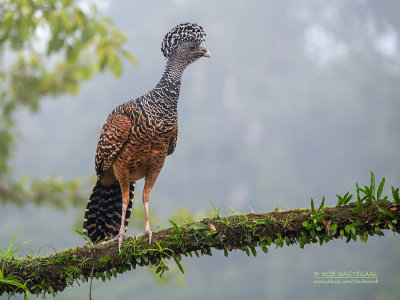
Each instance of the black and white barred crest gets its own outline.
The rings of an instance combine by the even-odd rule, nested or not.
[[[167,58],[169,57],[181,42],[194,42],[199,44],[205,40],[204,37],[206,35],[202,27],[195,23],[191,23],[187,22],[188,23],[183,23],[175,27],[169,32],[165,36],[161,46],[161,50],[164,56]]]

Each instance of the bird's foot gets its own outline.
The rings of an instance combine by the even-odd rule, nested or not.
[[[111,239],[105,242],[106,243],[116,241],[118,240],[119,244],[118,245],[119,252],[121,252],[121,245],[124,238],[132,238],[133,240],[133,236],[131,235],[129,235],[125,233],[119,233],[118,235]]]
[[[144,231],[136,236],[136,238],[146,235],[148,235],[149,239],[149,244],[151,244],[152,240],[152,231],[149,229],[145,229]]]

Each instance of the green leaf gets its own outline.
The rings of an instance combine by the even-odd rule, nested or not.
[[[377,194],[377,200],[379,200],[381,196],[384,186],[385,182],[385,178],[383,178],[378,187]]]
[[[343,197],[344,204],[346,204],[353,198],[353,194],[349,194],[349,190],[344,196],[344,199]]]
[[[179,227],[174,221],[170,220],[167,220],[173,225],[174,229],[174,232],[179,233],[181,233],[181,231]]]
[[[35,28],[36,27],[35,24],[32,19],[28,16],[21,16],[20,14],[20,18],[16,19],[16,22],[14,23],[17,31],[18,31],[18,37],[23,41],[27,40]]]
[[[93,245],[93,243],[91,239],[85,234],[81,231],[77,230],[75,230],[75,232],[84,238],[86,242],[87,242],[92,245]]]
[[[267,224],[267,220],[265,219],[258,219],[254,220],[256,224],[263,224],[263,225]]]
[[[101,48],[97,50],[98,58],[98,67],[100,71],[100,72],[104,71],[104,70],[108,63],[109,56],[109,52],[111,52],[107,49],[103,49]]]
[[[79,51],[75,45],[69,45],[67,48],[66,57],[67,55],[67,62],[70,63],[74,63],[76,62],[78,57]]]
[[[184,274],[184,272],[183,268],[178,259],[174,256],[173,257],[173,258],[178,267],[182,274]]]
[[[18,287],[24,290],[24,300],[26,299],[29,300],[30,298],[30,294],[29,290],[26,286],[26,282],[25,284],[21,284],[21,283],[15,280],[11,279],[0,279],[0,283],[17,286]]]
[[[351,232],[354,236],[356,234],[356,230],[354,226],[352,226],[351,228]]]
[[[375,177],[373,172],[371,171],[370,188],[369,187],[370,192],[369,195],[369,200],[372,201],[374,197],[375,193]]]
[[[344,202],[343,197],[342,197],[338,194],[336,194],[337,199],[338,197],[338,202],[337,206],[342,206],[340,205],[344,204]]]
[[[257,253],[255,247],[251,247],[250,245],[250,249],[254,257],[258,256],[257,255]]]
[[[400,205],[400,201],[399,188],[395,189],[394,186],[391,186],[392,194],[394,200],[397,205]]]
[[[146,255],[141,255],[141,257],[145,264],[148,264],[149,260],[148,256]]]
[[[118,273],[116,269],[117,268],[112,268],[111,271],[114,278],[117,278]]]
[[[48,45],[47,54],[49,55],[60,50],[64,45],[64,40],[57,37],[53,37],[53,39],[51,39]]]
[[[224,249],[224,256],[227,257],[228,257],[228,251],[225,247]]]
[[[175,240],[173,241],[168,241],[166,242],[170,245],[175,245],[180,244],[180,240]]]
[[[365,237],[365,235],[360,235],[359,237],[361,241],[361,242],[365,243],[366,242]]]
[[[11,27],[14,16],[16,12],[16,10],[7,10],[3,16],[3,23],[2,25],[4,26]]]
[[[137,61],[135,57],[129,52],[123,49],[122,52],[123,56],[129,60],[132,64],[136,66],[137,65]]]
[[[107,262],[111,260],[111,256],[106,256],[108,257],[99,258],[98,260],[99,262],[103,262],[103,263]]]
[[[109,67],[114,74],[114,76],[118,77],[122,74],[122,70],[123,68],[122,63],[119,57],[112,51],[110,51],[109,54],[108,59],[108,63]]]
[[[320,205],[318,210],[320,210],[324,207],[325,197],[323,197],[323,199]]]
[[[191,229],[197,230],[206,229],[207,227],[204,223],[198,222],[199,223],[195,223],[189,226],[188,228]]]
[[[266,245],[264,244],[266,243],[261,243],[260,245],[263,252],[267,254],[268,254],[268,249]]]
[[[86,282],[86,279],[84,275],[82,274],[80,274],[79,278],[81,281],[82,282]],[[101,273],[100,275],[102,278],[104,282],[105,280],[105,278],[104,275],[105,277],[104,273]]]
[[[181,237],[181,235],[179,234],[174,234],[170,235],[167,235],[167,237],[173,239],[177,239]]]
[[[301,241],[304,245],[305,244],[307,240],[307,234],[306,236],[305,232],[302,231],[301,235],[302,233]]]
[[[313,214],[315,215],[316,213],[314,206],[314,202],[312,197],[311,199],[311,209]]]
[[[362,190],[359,186],[357,182],[356,184],[357,196],[358,213],[359,214],[360,214],[362,210],[362,202],[361,198],[359,194],[359,191]]]
[[[107,270],[106,272],[106,276],[108,280],[110,280],[112,276],[112,274],[110,270]]]

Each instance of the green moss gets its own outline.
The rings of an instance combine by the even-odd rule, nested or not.
[[[148,267],[156,272],[160,277],[165,277],[169,269],[167,262],[171,257],[183,273],[184,268],[181,264],[181,255],[189,256],[212,255],[212,248],[223,251],[226,257],[233,249],[238,249],[250,256],[257,256],[256,247],[260,247],[264,253],[268,253],[268,248],[273,244],[278,248],[297,243],[301,249],[309,243],[326,243],[335,238],[341,238],[347,241],[359,239],[365,243],[371,235],[383,235],[383,230],[389,230],[399,233],[397,224],[400,220],[400,212],[395,203],[383,199],[370,202],[363,202],[361,213],[358,213],[358,204],[344,205],[336,207],[325,207],[317,209],[296,209],[285,211],[262,213],[237,214],[221,218],[206,218],[201,221],[178,226],[171,220],[172,227],[153,233],[153,242],[149,246],[147,238],[133,239],[125,239],[119,254],[117,243],[113,242],[102,245],[89,245],[61,251],[47,256],[22,258],[10,257],[5,260],[3,255],[0,260],[0,264],[3,268],[3,278],[11,279],[26,287],[33,294],[56,294],[77,281],[87,282],[90,278],[109,280],[121,273],[140,267]],[[0,294],[24,293],[24,288],[17,288],[5,282],[0,282]],[[322,217],[318,220],[318,213]]]

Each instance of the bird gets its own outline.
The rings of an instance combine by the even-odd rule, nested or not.
[[[177,143],[178,127],[178,120],[177,107],[183,72],[187,66],[202,57],[212,58],[210,51],[201,46],[206,34],[201,26],[196,23],[185,22],[176,26],[166,34],[161,44],[161,50],[167,61],[161,78],[157,85],[145,95],[123,103],[116,107],[109,115],[102,128],[97,147],[95,158],[95,167],[97,180],[88,201],[84,216],[83,233],[94,243],[118,241],[118,247],[120,252],[122,242],[125,237],[134,238],[126,233],[131,212],[134,194],[135,182],[144,178],[144,186],[142,196],[145,215],[145,224],[143,232],[135,237],[147,235],[151,245],[152,237],[149,220],[148,203],[152,189],[164,164],[166,157],[174,152]]]

